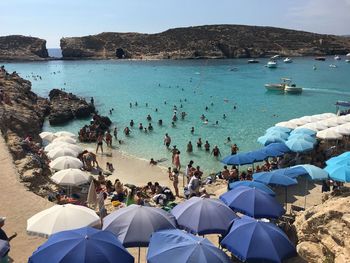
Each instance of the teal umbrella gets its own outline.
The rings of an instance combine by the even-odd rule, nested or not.
[[[292,139],[294,140],[289,140],[285,143],[286,145],[291,151],[296,152],[298,153],[312,150],[314,148],[314,144],[311,142],[301,139]]]
[[[284,139],[280,136],[276,134],[265,134],[265,135],[258,138],[257,141],[258,142],[263,145],[268,145],[272,143],[285,142],[285,139]]]
[[[277,126],[273,126],[269,128],[266,131],[266,133],[274,132],[278,131],[276,132],[281,132],[288,133],[292,130],[290,128]]]
[[[305,128],[297,128],[291,132],[290,135],[299,134],[304,134],[312,136],[315,136],[316,134],[316,132],[312,130]]]
[[[350,164],[350,152],[344,152],[344,153],[338,156],[331,158],[328,160],[326,162],[327,165],[338,164],[347,164],[349,162]]]
[[[293,134],[288,137],[288,141],[291,140],[304,140],[310,142],[314,144],[316,143],[316,138],[306,134]]]
[[[331,166],[326,166],[324,170],[329,173],[329,177],[334,180],[336,181],[343,182],[350,182],[350,166],[348,165],[329,165]]]

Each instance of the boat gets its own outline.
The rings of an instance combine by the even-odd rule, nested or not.
[[[252,59],[248,60],[248,63],[254,64],[255,63],[260,63],[260,61],[255,59]]]
[[[292,81],[288,78],[281,78],[281,83],[272,83],[266,84],[264,85],[267,90],[270,91],[277,91],[284,92],[284,89],[287,84],[291,82]]]
[[[315,60],[321,61],[325,61],[327,59],[324,57],[315,57]]]
[[[348,57],[350,57],[350,53],[349,53],[345,55]]]
[[[283,62],[286,63],[291,63],[294,61],[288,57],[284,59]]]
[[[345,61],[346,63],[350,63],[350,59],[346,59]]]
[[[337,68],[338,67],[334,64],[330,64],[329,67],[333,68]]]
[[[281,55],[275,55],[270,58],[273,60],[278,59],[280,56]]]
[[[302,89],[301,87],[297,87],[296,84],[291,84],[289,83],[285,85],[284,89],[285,93],[295,94],[299,94],[302,93]]]
[[[269,61],[266,66],[269,68],[277,68],[277,62],[275,61]]]
[[[336,60],[341,60],[341,57],[339,55],[335,55],[334,58]]]

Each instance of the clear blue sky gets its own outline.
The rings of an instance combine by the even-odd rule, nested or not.
[[[271,26],[303,30],[320,33],[339,34],[350,34],[350,0],[0,0],[0,36],[14,34],[30,35],[46,39],[48,47],[58,47],[60,37],[80,36],[105,32],[136,32],[151,33],[160,32],[170,28],[210,24],[238,24]]]

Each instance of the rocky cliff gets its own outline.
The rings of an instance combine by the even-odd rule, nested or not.
[[[95,35],[81,37],[61,38],[61,45],[62,53],[64,59],[82,59],[86,58],[95,59],[126,58],[133,58],[138,59],[142,58],[167,59],[201,58],[237,58],[266,57],[277,54],[288,56],[298,56],[344,54],[350,51],[350,38],[330,35],[324,35],[280,28],[236,25],[213,25],[209,26],[203,26],[171,29],[161,33],[155,34],[123,33],[103,33]]]
[[[48,58],[48,52],[46,48],[46,42],[45,40],[33,37],[29,37],[18,35],[12,35],[10,36],[6,36],[0,37],[0,61],[19,60],[29,61],[44,60]]]
[[[350,189],[346,187],[343,191],[334,193],[337,195],[330,198],[322,204],[308,209],[297,217],[294,223],[298,240],[297,249],[299,256],[303,258],[306,262],[315,263],[329,263],[333,262],[337,263],[350,262]]]

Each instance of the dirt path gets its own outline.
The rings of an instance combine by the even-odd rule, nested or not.
[[[51,206],[51,203],[29,191],[19,182],[13,160],[10,154],[2,136],[0,136],[0,216],[8,217],[3,228],[9,237],[16,231],[19,235],[11,241],[11,250],[9,256],[16,262],[22,263],[27,262],[28,258],[36,248],[46,240],[42,238],[30,236],[26,234],[26,220],[36,213],[45,209]]]

